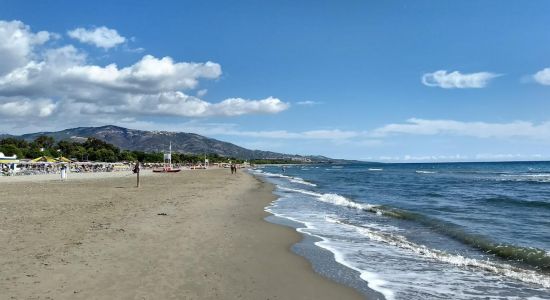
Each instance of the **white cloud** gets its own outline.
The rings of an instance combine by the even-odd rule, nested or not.
[[[56,107],[55,103],[49,99],[34,99],[32,100],[24,98],[13,98],[3,101],[0,97],[0,116],[7,117],[16,118],[20,118],[37,117],[42,118],[50,116],[54,111]]]
[[[76,39],[81,42],[93,45],[100,48],[107,49],[112,48],[116,46],[125,42],[126,38],[118,34],[116,30],[101,26],[101,27],[90,29],[81,28],[81,27],[75,29],[67,32],[70,37]]]
[[[485,139],[515,139],[550,140],[550,121],[537,124],[525,121],[517,121],[506,123],[466,122],[451,120],[431,120],[412,118],[405,122],[389,124],[370,130],[355,130],[323,129],[299,131],[276,130],[252,131],[240,130],[233,124],[204,124],[188,123],[181,125],[182,130],[208,135],[218,135],[273,139],[284,139],[350,141],[371,146],[380,145],[382,141],[389,140],[394,136],[405,135],[415,135],[430,136],[434,135],[471,137]]]
[[[534,80],[540,84],[545,85],[550,85],[550,68],[546,68],[542,70],[533,75]]]
[[[228,116],[235,116],[247,114],[268,113],[273,114],[281,112],[289,108],[289,104],[283,102],[279,99],[271,97],[261,100],[247,100],[240,98],[230,98],[218,103],[212,105],[212,114]]]
[[[133,65],[125,68],[118,68],[116,64],[111,64],[104,67],[93,65],[75,65],[62,71],[61,77],[74,88],[75,83],[77,88],[83,85],[87,88],[92,85],[97,88],[123,92],[148,94],[174,90],[191,89],[195,88],[201,78],[212,79],[218,78],[222,73],[220,65],[212,62],[200,63],[185,63],[187,62],[175,63],[170,57],[166,57],[159,59],[147,54],[139,61]]]
[[[185,131],[206,135],[214,135],[233,136],[270,139],[303,140],[327,140],[338,141],[347,140],[357,138],[365,138],[365,132],[355,131],[347,131],[336,129],[326,129],[316,130],[298,131],[276,130],[254,131],[238,130],[234,124],[205,124],[187,123],[179,126]],[[365,144],[371,144],[371,140]]]
[[[48,33],[32,33],[28,27],[19,21],[0,23],[0,53],[13,53],[8,59],[20,54],[19,61],[4,68],[6,72],[0,75],[0,108],[14,112],[4,115],[0,123],[9,124],[18,116],[48,116],[51,122],[62,124],[75,120],[83,123],[97,120],[158,115],[189,117],[236,116],[247,114],[274,114],[288,109],[289,104],[274,97],[259,99],[229,98],[213,104],[199,98],[204,95],[206,90],[196,91],[197,97],[188,95],[185,92],[197,88],[201,80],[210,80],[219,78],[222,73],[221,65],[208,61],[203,63],[187,62],[177,62],[169,57],[157,58],[148,54],[132,65],[120,67],[113,63],[105,66],[90,64],[85,53],[71,45],[54,48],[34,49],[35,44],[43,43],[50,37]],[[26,36],[25,41],[11,47],[4,46],[14,44],[14,36]],[[0,66],[7,66],[4,57],[0,56]],[[34,111],[30,109],[34,104]],[[21,106],[15,109],[15,105]]]
[[[0,20],[0,75],[6,74],[16,68],[26,65],[33,57],[33,51],[35,46],[43,44],[49,40],[52,35],[46,31],[42,31],[35,33],[31,32],[30,27],[19,21],[4,21]]]
[[[286,109],[288,105],[280,100],[272,97],[260,100],[228,99],[218,103],[211,103],[189,95],[178,91],[174,92],[162,92],[157,94],[143,95],[123,95],[122,98],[110,99],[102,103],[91,103],[87,102],[71,103],[69,107],[80,110],[83,114],[136,114],[159,115],[167,115],[189,117],[230,116],[235,116],[247,114],[271,114],[280,112]]]
[[[202,90],[198,90],[196,94],[197,96],[198,97],[202,97],[206,95],[208,91],[207,89],[200,89]]]
[[[449,73],[445,70],[439,70],[432,73],[427,73],[422,76],[422,83],[427,86],[433,87],[450,88],[482,88],[486,86],[490,80],[501,75],[488,72],[482,72],[466,74],[463,74],[458,71],[451,72]]]
[[[375,137],[385,137],[395,134],[424,135],[456,135],[480,138],[514,138],[519,137],[535,139],[550,139],[550,122],[544,122],[539,124],[523,121],[516,121],[508,123],[465,122],[450,120],[430,120],[413,118],[404,123],[389,124],[371,131],[369,135]]]
[[[320,104],[320,102],[312,101],[308,100],[306,101],[302,101],[296,102],[297,105],[304,106],[312,106]]]

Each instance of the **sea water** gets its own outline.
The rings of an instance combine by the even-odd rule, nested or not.
[[[298,231],[315,238],[315,246],[330,251],[338,265],[348,267],[382,299],[550,299],[550,162],[509,162],[503,163],[376,164],[315,165],[278,167],[271,166],[251,171],[275,184],[278,200],[265,209],[277,216],[296,222]]]

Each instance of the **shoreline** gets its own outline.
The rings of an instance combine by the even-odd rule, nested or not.
[[[264,221],[269,214],[263,209],[275,199],[272,186],[242,171],[232,177],[226,169],[208,171],[200,170],[175,174],[160,174],[145,177],[140,188],[135,188],[135,176],[89,178],[85,180],[72,178],[68,180],[0,182],[4,195],[0,200],[0,252],[8,254],[0,257],[0,294],[17,298],[48,297],[56,299],[126,299],[130,298],[165,299],[357,299],[364,298],[357,291],[334,282],[314,272],[309,262],[291,251],[291,247],[303,238],[295,230]]]

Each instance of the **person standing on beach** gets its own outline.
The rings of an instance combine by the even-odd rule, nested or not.
[[[64,163],[61,167],[61,180],[63,180],[64,181],[67,177],[67,168],[65,164]]]
[[[140,166],[139,161],[136,161],[136,163],[133,169],[133,173],[137,175],[137,183],[136,187],[139,187],[140,185],[140,180],[139,176],[140,170]]]

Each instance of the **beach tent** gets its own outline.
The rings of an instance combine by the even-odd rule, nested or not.
[[[18,160],[16,155],[10,156],[5,156],[1,151],[0,153],[0,164],[4,164],[19,163],[19,160]]]
[[[33,162],[55,162],[57,161],[53,158],[48,156],[43,156],[36,158],[30,161]]]

